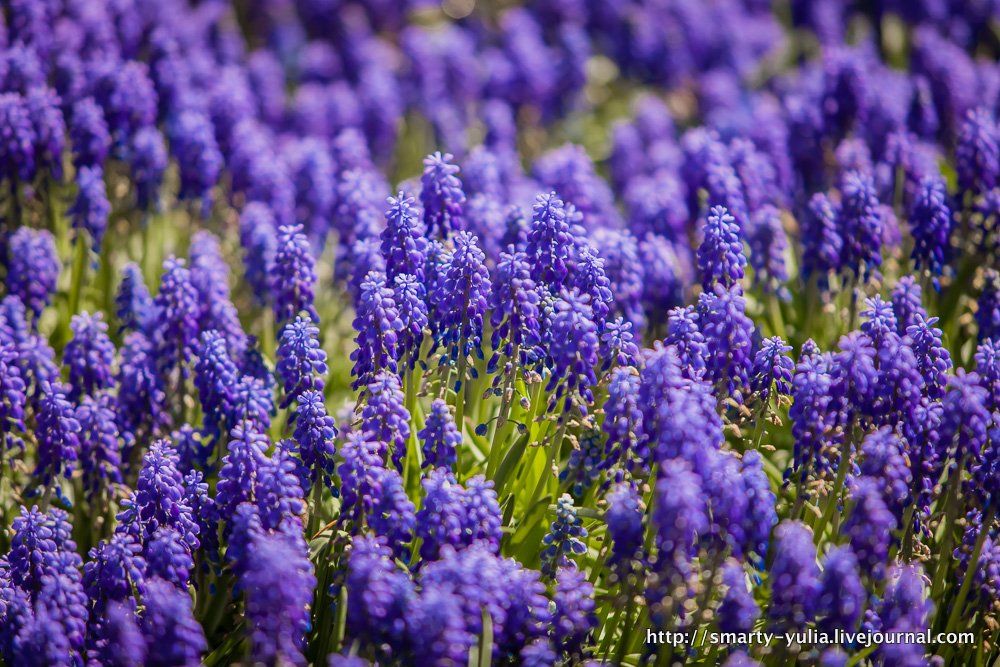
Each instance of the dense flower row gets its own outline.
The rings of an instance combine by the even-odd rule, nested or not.
[[[2,0],[0,11],[0,525],[0,661],[7,665],[386,664],[783,664],[787,663],[913,665],[995,659],[1000,625],[1000,130],[995,12],[972,2],[941,15],[931,4],[792,2],[788,31],[761,1],[537,2],[450,19],[425,2],[248,2]],[[670,645],[645,642],[649,631],[976,632],[973,645]],[[597,164],[582,146],[550,142],[606,116],[621,85],[632,111],[610,127]],[[873,29],[846,44],[847,21]]]

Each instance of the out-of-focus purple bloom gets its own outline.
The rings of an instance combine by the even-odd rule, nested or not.
[[[277,353],[276,371],[282,379],[284,395],[279,407],[285,408],[292,404],[303,392],[311,390],[322,391],[325,383],[324,378],[328,371],[327,357],[319,342],[319,329],[313,321],[300,315],[283,327]]]
[[[122,270],[122,278],[115,299],[116,316],[119,322],[119,331],[145,331],[152,320],[153,314],[153,300],[145,283],[140,269],[135,263],[129,262]]]
[[[723,566],[721,577],[725,592],[718,609],[719,628],[723,632],[750,632],[760,614],[760,610],[747,585],[747,578],[743,567],[737,560],[730,560]]]
[[[142,599],[144,609],[140,623],[140,628],[146,643],[148,665],[159,667],[177,666],[192,667],[200,664],[202,655],[208,646],[201,626],[194,617],[189,593],[162,579],[151,579],[144,584]]]
[[[801,629],[813,619],[821,588],[819,567],[816,562],[816,553],[811,532],[803,523],[785,520],[775,529],[774,556],[770,570],[771,598],[768,614],[772,624],[778,629]]]
[[[841,185],[842,201],[840,215],[840,227],[842,231],[843,245],[841,256],[842,267],[858,275],[863,275],[881,264],[881,252],[883,232],[883,219],[878,209],[879,202],[871,175],[852,171],[846,173]]]
[[[811,198],[800,222],[801,228],[801,241],[803,248],[803,269],[806,276],[817,275],[821,286],[826,286],[826,275],[839,270],[842,265],[843,239],[841,235],[840,208],[823,193],[816,193]]]
[[[270,286],[273,307],[277,322],[286,323],[303,311],[309,314],[315,322],[319,320],[313,304],[316,279],[315,260],[311,253],[310,245],[299,224],[279,226],[278,230]]]
[[[24,420],[26,400],[26,384],[22,378],[19,366],[17,349],[14,343],[4,340],[0,336],[0,452],[19,446],[20,440],[14,435],[14,431],[25,431]]]
[[[158,529],[152,534],[144,551],[144,555],[147,566],[146,577],[151,579],[157,577],[167,581],[182,589],[186,589],[189,583],[190,573],[194,566],[194,562],[189,548],[177,531],[169,527],[163,527]]]
[[[569,396],[568,402],[574,404],[585,414],[589,403],[593,401],[592,388],[596,383],[595,369],[599,358],[599,339],[592,309],[587,297],[576,292],[564,292],[555,303],[550,327],[549,354],[552,366],[552,374],[547,385],[547,390],[556,390],[549,409],[555,408],[554,403],[565,394]],[[578,394],[582,401],[575,400]]]
[[[77,172],[76,181],[78,188],[78,194],[72,205],[67,212],[71,218],[73,226],[77,231],[86,231],[92,241],[91,249],[96,252],[100,252],[102,241],[109,219],[111,208],[107,195],[102,166],[82,167]]]
[[[403,571],[393,562],[391,551],[379,538],[361,537],[354,540],[347,567],[346,584],[348,592],[347,633],[349,637],[360,639],[373,646],[402,646],[402,641],[405,637],[407,608],[414,595],[414,586],[407,573]]]
[[[745,543],[742,547],[743,552],[755,554],[758,559],[763,559],[768,552],[772,528],[777,523],[776,498],[771,489],[770,482],[764,470],[763,456],[757,451],[748,451],[743,455],[741,471],[742,492],[746,497],[746,512],[743,521],[742,531]]]
[[[895,316],[898,335],[905,336],[909,327],[917,323],[917,316],[921,315],[924,321],[929,317],[923,306],[922,295],[922,289],[913,275],[902,276],[893,289],[891,299],[893,312]]]
[[[637,489],[631,484],[623,482],[612,488],[607,497],[608,507],[606,514],[609,535],[612,541],[610,560],[612,564],[625,565],[640,556],[643,544],[643,509]]]
[[[37,138],[26,102],[22,96],[15,92],[6,92],[0,95],[0,127],[5,128],[0,135],[0,180],[15,179],[27,183],[34,179],[36,167],[34,155],[34,149]]]
[[[215,139],[212,124],[208,117],[201,112],[190,110],[182,112],[167,125],[171,149],[180,167],[181,186],[179,195],[181,199],[202,199],[202,216],[209,212],[212,204],[212,190],[216,184],[223,166],[223,159]]]
[[[925,179],[921,181],[919,190],[910,208],[909,217],[910,229],[914,242],[912,257],[917,270],[927,270],[934,276],[939,276],[948,260],[950,253],[950,235],[952,227],[951,211],[946,199],[945,183],[941,177]]]
[[[108,154],[111,140],[102,109],[91,97],[85,97],[74,103],[70,117],[69,132],[74,158],[74,164],[79,168],[86,166],[101,166]]]
[[[112,365],[115,354],[114,346],[107,334],[107,326],[101,313],[94,315],[85,312],[73,317],[71,323],[73,338],[67,343],[63,357],[64,364],[69,367],[70,398],[75,401],[84,395],[93,395],[98,391],[113,385]]]
[[[765,205],[753,213],[747,235],[750,252],[750,261],[754,274],[754,283],[763,286],[768,295],[776,295],[780,298],[787,299],[789,295],[783,285],[788,279],[785,257],[788,244],[788,238],[782,225],[781,214],[776,208],[770,205]]]
[[[455,424],[450,409],[444,400],[436,399],[433,403],[426,419],[424,428],[418,432],[418,437],[422,444],[423,462],[423,467],[441,467],[451,470],[457,461],[457,451],[462,442],[462,436]]]
[[[60,108],[61,100],[53,90],[46,86],[36,86],[29,90],[26,97],[26,104],[33,121],[36,138],[35,143],[35,159],[37,167],[47,169],[54,180],[61,181],[63,173],[62,159],[67,130],[64,117]]]
[[[987,390],[989,399],[988,403],[991,410],[995,412],[1000,410],[1000,340],[985,339],[978,347],[974,358],[976,363],[976,371],[980,378],[982,386]]]
[[[406,625],[411,658],[420,664],[435,665],[460,664],[466,660],[475,639],[466,628],[461,599],[456,593],[433,586],[428,586],[410,600],[406,613]]]
[[[146,663],[146,646],[139,629],[135,612],[126,605],[119,603],[111,603],[101,617],[98,626],[94,632],[96,636],[92,640],[92,647],[88,651],[88,660],[99,664],[112,665],[119,667],[140,667]],[[97,614],[92,611],[92,617]]]
[[[51,303],[61,266],[56,251],[55,242],[51,233],[46,230],[35,230],[28,227],[20,227],[9,238],[6,284],[7,292],[18,297],[36,320],[44,309]]]
[[[861,475],[877,481],[886,504],[896,517],[897,521],[901,520],[903,509],[909,499],[909,491],[912,478],[908,462],[904,455],[903,443],[894,431],[885,427],[867,436],[862,445],[862,459],[860,469]]]
[[[655,539],[659,554],[656,566],[660,576],[664,578],[667,585],[676,585],[687,577],[698,539],[709,532],[708,511],[699,476],[692,471],[690,465],[682,459],[674,459],[664,463],[656,487],[652,518],[656,530]]]
[[[985,272],[982,291],[979,297],[975,318],[978,326],[978,338],[980,342],[987,339],[1000,340],[1000,271],[989,269]]]
[[[160,204],[159,192],[168,164],[168,155],[163,136],[154,126],[140,128],[132,138],[128,159],[136,191],[137,205],[145,211]]]
[[[391,548],[395,557],[406,560],[407,545],[412,541],[416,524],[415,507],[406,494],[402,477],[396,470],[377,467],[371,469],[374,490],[378,490],[373,500],[371,511],[367,518],[368,524],[375,535],[382,537]]]
[[[867,594],[860,578],[857,559],[851,549],[845,545],[831,549],[826,555],[823,562],[823,570],[816,608],[817,617],[820,617],[819,626],[822,630],[831,634],[837,631],[852,632],[856,630],[865,608]]]
[[[80,426],[79,440],[80,444],[80,452],[79,457],[83,474],[84,488],[88,495],[92,496],[110,484],[121,482],[121,451],[118,428],[115,420],[114,399],[110,394],[102,393],[96,397],[85,396],[75,411],[75,416]]]
[[[850,541],[850,545],[860,563],[873,579],[880,580],[884,574],[892,532],[897,525],[897,521],[883,499],[880,479],[862,478],[855,483],[850,495],[854,506],[842,529]]]
[[[555,609],[552,621],[553,625],[553,641],[558,645],[566,655],[578,655],[589,634],[597,625],[597,619],[595,614],[594,587],[587,579],[584,573],[573,567],[562,567],[555,576],[556,586],[553,595]]]
[[[310,627],[310,608],[316,581],[305,543],[301,538],[294,540],[279,534],[255,536],[251,541],[246,559],[247,567],[239,576],[238,587],[244,596],[251,643],[251,659],[257,662],[296,665],[308,664],[302,652],[305,647],[305,635]]]
[[[142,332],[132,332],[127,335],[121,348],[118,374],[116,379],[119,387],[128,387],[128,391],[119,391],[117,395],[117,412],[120,431],[134,434],[146,427],[152,436],[168,424],[170,416],[168,411],[166,393],[157,367],[154,345]]]
[[[975,194],[986,192],[995,187],[1000,179],[1000,132],[993,114],[987,106],[968,111],[961,125],[957,139],[955,152],[956,168],[960,187]]]
[[[455,480],[450,470],[435,467],[422,482],[425,493],[423,508],[417,514],[416,534],[421,539],[420,556],[425,561],[438,560],[443,545],[458,547],[466,545],[464,538],[465,511],[464,500],[464,490]]]
[[[388,198],[388,209],[385,216],[387,225],[381,234],[381,251],[384,259],[387,280],[392,281],[398,274],[409,274],[422,282],[425,261],[424,248],[425,243],[422,225],[417,217],[419,210],[415,207],[413,198],[401,191],[396,196]]]
[[[969,458],[973,463],[977,460],[987,440],[990,416],[986,406],[990,396],[979,383],[979,377],[975,372],[967,373],[960,369],[949,381],[948,389],[943,401],[943,412],[938,434],[942,459],[952,455],[958,461]]]
[[[183,366],[192,355],[198,332],[198,294],[192,282],[191,273],[183,261],[172,256],[165,259],[159,292],[154,300],[155,315],[154,334],[157,361],[160,369],[167,372],[178,366]]]

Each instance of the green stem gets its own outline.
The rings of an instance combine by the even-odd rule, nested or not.
[[[69,312],[70,316],[75,315],[78,311],[82,286],[86,280],[87,268],[88,264],[87,257],[89,250],[87,242],[82,233],[77,233],[74,243],[74,261],[72,269],[69,302]]]

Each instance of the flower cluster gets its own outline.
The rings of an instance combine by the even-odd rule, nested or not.
[[[237,2],[5,0],[0,15],[0,664],[10,665],[291,665],[862,664],[991,664],[1000,653],[1000,144],[996,14],[983,3],[792,2],[779,10],[760,0],[479,3],[369,0]],[[646,642],[648,631],[695,639],[713,631],[806,633],[793,643]],[[870,646],[842,632],[909,632],[911,641]],[[972,632],[972,640],[920,643],[927,632]]]

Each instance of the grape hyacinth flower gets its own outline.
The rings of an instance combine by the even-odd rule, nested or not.
[[[406,494],[402,477],[395,469],[388,469],[375,466],[370,469],[372,476],[372,488],[377,490],[377,494],[373,499],[371,510],[367,518],[368,524],[374,534],[384,538],[393,551],[395,557],[405,560],[408,544],[412,541],[416,525],[415,507]]]
[[[702,293],[699,297],[698,308],[700,330],[705,337],[708,353],[706,364],[708,378],[716,385],[738,400],[742,400],[742,392],[748,385],[751,368],[751,339],[754,327],[753,323],[746,315],[746,303],[739,286],[734,285],[728,289],[716,284],[714,291]]]
[[[1000,132],[993,114],[987,107],[980,107],[973,110],[969,110],[961,126],[955,149],[956,167],[960,187],[975,194],[986,192],[995,187],[1000,180]]]
[[[878,209],[879,203],[872,175],[851,171],[846,174],[841,185],[843,199],[840,214],[840,221],[844,242],[841,258],[841,265],[854,274],[862,276],[881,265],[881,251],[883,235],[883,222],[881,214]]]
[[[671,588],[686,579],[690,569],[690,561],[694,555],[698,538],[708,532],[709,526],[706,503],[699,476],[692,471],[690,465],[682,459],[674,459],[664,463],[656,487],[652,518],[655,529],[655,542],[659,552],[656,567],[666,586]]]
[[[167,131],[172,152],[180,166],[180,199],[202,199],[201,215],[207,217],[212,205],[212,190],[215,186],[223,167],[223,158],[217,145],[210,119],[203,113],[193,110],[188,110],[180,113],[167,124]]]
[[[462,442],[462,436],[456,426],[448,404],[444,400],[435,399],[432,403],[423,428],[418,433],[418,438],[422,444],[423,467],[441,468],[452,469],[457,461],[457,452]]]
[[[52,234],[46,230],[36,230],[26,227],[20,227],[9,237],[9,261],[7,265],[6,284],[8,294],[17,296],[32,315],[34,323],[49,304],[56,289],[56,282],[61,268]]]
[[[742,565],[737,561],[732,559],[723,564],[721,578],[726,590],[718,609],[719,628],[723,632],[750,632],[760,613],[759,607],[748,589],[746,574]]]
[[[519,364],[523,369],[535,361],[540,338],[539,321],[539,297],[535,284],[530,275],[531,268],[525,253],[509,246],[507,251],[501,253],[494,272],[489,301],[490,323],[492,328],[491,345],[494,352],[488,363],[488,372],[495,372],[504,358]]]
[[[204,332],[201,336],[194,370],[195,374],[194,383],[198,391],[198,395],[204,417],[204,424],[207,434],[212,438],[218,438],[224,431],[226,425],[233,426],[231,417],[235,398],[233,394],[237,382],[239,371],[228,352],[225,339],[215,330]]]
[[[793,374],[795,369],[795,364],[787,354],[792,348],[779,337],[772,337],[764,340],[756,353],[750,376],[751,380],[750,385],[751,391],[758,396],[764,403],[769,400],[772,389],[779,396],[787,396],[791,394]]]
[[[574,567],[564,567],[559,569],[555,576],[553,628],[553,640],[565,655],[578,655],[588,635],[597,626],[597,619],[595,615],[594,589],[592,584],[587,580],[585,574]]]
[[[315,322],[319,319],[314,307],[314,291],[317,278],[314,267],[315,263],[309,243],[300,224],[279,226],[278,230],[273,265],[271,269],[270,291],[276,320],[279,324],[285,324],[304,310]]]
[[[485,255],[479,246],[476,237],[469,232],[461,231],[454,234],[454,251],[435,289],[434,301],[439,319],[440,344],[448,348],[450,361],[464,367],[463,361],[470,353],[482,358],[481,341],[484,319],[487,309],[487,300],[491,287],[489,272],[485,263]],[[458,377],[457,387],[461,386],[466,378]]]
[[[564,494],[556,501],[556,518],[551,522],[550,529],[541,542],[544,547],[541,555],[542,565],[541,571],[544,576],[555,577],[557,570],[576,569],[572,557],[581,555],[586,552],[586,546],[582,539],[587,537],[588,533],[578,515],[571,496]]]
[[[642,549],[643,529],[643,509],[637,489],[627,482],[621,482],[610,489],[607,498],[608,505],[606,516],[608,531],[612,541],[612,548],[609,560],[612,564],[623,566],[639,557]]]
[[[551,292],[557,292],[563,285],[569,273],[573,241],[568,220],[567,211],[563,201],[553,192],[538,195],[533,206],[533,213],[525,251],[526,256],[531,268],[530,276],[537,285],[546,286]]]
[[[397,372],[398,349],[397,344],[400,332],[404,329],[404,323],[400,318],[392,289],[386,285],[385,276],[381,272],[370,271],[360,286],[360,292],[356,306],[357,315],[353,323],[357,335],[356,339],[357,349],[351,353],[351,358],[354,363],[352,370],[353,381],[352,388],[356,389],[364,387],[371,383],[376,375],[387,370],[393,373]]]
[[[747,236],[750,253],[749,259],[754,273],[754,283],[762,286],[768,292],[776,295],[783,300],[787,300],[790,294],[783,284],[789,279],[784,256],[788,247],[788,239],[782,224],[781,214],[774,206],[766,205],[753,213]]]
[[[400,274],[395,277],[393,284],[393,298],[403,327],[397,337],[397,353],[405,368],[412,370],[418,362],[425,330],[428,326],[428,310],[426,300],[426,291],[424,285],[411,274]]]
[[[78,189],[78,194],[72,205],[67,212],[71,219],[73,227],[80,232],[87,232],[91,242],[90,249],[99,253],[111,211],[111,205],[108,201],[103,169],[99,166],[79,168],[76,178]]]
[[[921,183],[918,193],[911,206],[909,218],[914,245],[912,256],[915,267],[919,270],[925,270],[935,277],[940,275],[949,258],[949,242],[952,226],[951,211],[947,202],[947,195],[943,178],[925,178]]]
[[[49,486],[57,482],[57,477],[62,476],[68,478],[72,475],[74,464],[79,456],[79,440],[80,424],[76,417],[74,406],[67,398],[69,389],[63,385],[53,383],[44,388],[36,416],[38,445],[37,454],[37,461],[34,474],[43,486]]]
[[[459,167],[452,162],[454,158],[451,154],[436,152],[423,160],[424,169],[421,179],[421,191],[420,196],[427,236],[447,238],[454,232],[465,229],[465,223],[463,217],[463,206],[465,198],[461,182],[458,177]]]
[[[119,325],[119,331],[140,331],[145,332],[152,321],[153,315],[153,300],[145,283],[140,269],[135,263],[129,262],[122,270],[122,278],[115,299],[115,312]]]
[[[367,402],[361,412],[361,431],[370,439],[381,443],[381,453],[384,461],[387,447],[392,449],[392,461],[399,471],[403,469],[403,459],[407,452],[407,446],[410,436],[410,414],[404,404],[405,400],[398,375],[387,371],[381,371],[375,375],[366,389]]]
[[[113,383],[112,365],[116,349],[107,334],[107,326],[101,313],[94,315],[85,312],[73,317],[70,326],[74,336],[65,346],[63,362],[69,368],[70,400],[78,401],[82,395],[93,395],[100,390],[110,388]]]
[[[740,283],[744,276],[744,269],[747,264],[747,259],[743,252],[743,243],[741,228],[734,218],[724,206],[714,206],[706,218],[703,228],[703,239],[698,250],[698,266],[702,279],[702,285],[705,291],[713,291],[716,284],[727,288]]]
[[[891,534],[898,523],[883,499],[880,482],[874,479],[862,478],[855,482],[850,494],[853,508],[843,526],[843,531],[850,541],[851,548],[857,557],[859,563],[872,579],[879,580],[884,574],[884,569],[888,556]]]
[[[159,369],[164,372],[168,372],[179,366],[183,366],[191,357],[198,334],[198,295],[191,279],[191,272],[185,265],[184,261],[171,256],[165,259],[159,292],[154,300],[155,318],[153,326],[156,347],[155,351]]]
[[[70,116],[69,131],[74,161],[76,168],[102,166],[110,148],[111,138],[105,120],[103,111],[92,97],[84,97],[73,104]]]
[[[981,342],[987,339],[1000,340],[1000,272],[989,268],[984,275],[983,288],[978,300],[978,307],[976,311],[976,322],[978,326],[978,340]]]
[[[825,193],[816,193],[810,199],[805,212],[801,219],[801,236],[803,248],[803,273],[807,278],[814,275],[818,277],[820,286],[825,288],[828,274],[837,272],[842,266],[841,258],[844,240],[841,234],[840,209]]]
[[[136,190],[137,204],[144,212],[160,205],[160,197],[159,193],[168,165],[168,155],[163,136],[156,127],[148,126],[141,128],[133,135],[128,160]]]
[[[25,431],[24,420],[26,400],[26,385],[21,376],[15,344],[0,339],[0,452],[19,446],[19,438],[15,435],[15,431]]]
[[[328,415],[322,392],[315,390],[303,391],[298,397],[295,418],[294,438],[302,462],[311,472],[311,482],[316,483],[323,479],[328,480],[332,472],[335,449],[334,441],[338,433],[334,418]],[[307,487],[304,492],[310,492]]]
[[[451,471],[443,468],[436,468],[428,473],[422,483],[425,492],[423,506],[416,516],[416,535],[421,538],[420,557],[425,561],[438,560],[443,546],[459,547],[465,545],[464,534],[466,515],[463,489],[456,481]]]
[[[813,619],[821,587],[820,574],[816,561],[816,554],[811,531],[802,523],[794,521],[783,521],[775,530],[774,557],[770,570],[771,592],[771,602],[768,613],[771,621],[776,629],[801,629]]]
[[[435,586],[427,586],[410,600],[406,612],[406,624],[410,657],[415,663],[432,665],[460,664],[467,660],[470,648],[473,644],[474,638],[466,628],[461,600],[458,594]]]
[[[79,438],[80,448],[79,458],[83,476],[83,486],[89,498],[95,496],[100,490],[122,481],[120,435],[115,421],[114,398],[109,394],[103,392],[96,397],[85,396],[75,411],[75,416],[80,426]]]
[[[349,637],[360,639],[373,646],[399,646],[406,633],[406,612],[414,593],[414,586],[407,573],[403,571],[393,562],[390,549],[377,537],[361,537],[354,540],[347,567],[346,584],[348,592],[347,632]]]
[[[202,627],[194,617],[189,593],[162,579],[152,579],[144,583],[142,598],[144,609],[139,626],[146,644],[147,664],[162,667],[172,665],[195,666],[199,664],[207,645]]]
[[[423,269],[425,262],[424,248],[425,244],[422,227],[417,217],[418,212],[414,204],[413,198],[400,191],[396,197],[389,197],[387,201],[389,206],[385,216],[387,225],[381,234],[381,252],[385,262],[385,270],[388,281],[393,281],[399,274],[409,274],[419,281],[423,281]]]
[[[319,329],[312,319],[299,315],[285,326],[282,331],[277,352],[277,361],[275,370],[282,380],[284,396],[279,406],[284,409],[293,403],[303,392],[311,390],[322,391],[324,387],[324,378],[328,371],[327,356],[319,341]]]
[[[893,289],[891,298],[892,308],[897,323],[897,333],[901,336],[906,335],[910,326],[917,323],[918,314],[925,320],[929,317],[923,306],[923,298],[921,286],[912,275],[902,276]]]
[[[569,292],[564,291],[555,303],[551,324],[549,346],[552,374],[546,387],[547,391],[556,390],[549,406],[550,410],[555,409],[555,402],[564,395],[568,396],[566,405],[574,405],[585,415],[587,405],[593,401],[592,388],[596,383],[595,369],[599,358],[599,342],[594,315],[588,297],[575,291]]]

